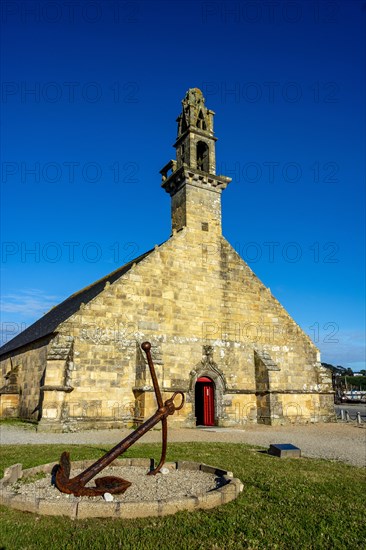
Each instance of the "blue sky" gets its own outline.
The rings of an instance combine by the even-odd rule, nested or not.
[[[170,235],[170,199],[160,188],[159,170],[175,154],[176,121],[186,89],[199,86],[206,97],[206,105],[216,112],[217,171],[234,179],[223,195],[223,234],[322,351],[322,360],[356,369],[365,368],[364,315],[364,293],[365,53],[365,10],[363,1],[225,2],[112,1],[50,2],[28,0],[2,3],[2,247],[1,268],[2,290],[2,333],[4,342],[64,298],[165,239]]]

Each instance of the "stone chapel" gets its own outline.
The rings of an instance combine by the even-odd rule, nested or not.
[[[18,335],[1,347],[0,412],[2,416],[12,416],[37,421],[39,431],[74,431],[82,428],[129,427],[141,423],[156,411],[156,405],[149,370],[140,346],[143,341],[150,340],[158,378],[165,400],[175,391],[185,392],[185,407],[168,420],[176,427],[216,426],[241,427],[249,423],[279,424],[287,422],[313,422],[334,420],[332,383],[327,370],[321,367],[319,350],[221,234],[221,195],[230,182],[230,178],[216,174],[214,112],[207,108],[201,90],[194,88],[188,90],[182,102],[182,111],[178,118],[178,135],[175,143],[176,155],[161,171],[163,188],[171,197],[172,233],[167,240],[68,298]]]

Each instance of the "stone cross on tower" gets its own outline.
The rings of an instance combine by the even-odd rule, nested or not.
[[[183,109],[177,120],[178,126],[178,136],[174,146],[176,150],[176,160],[172,160],[161,170],[162,178],[162,186],[170,195],[172,199],[172,229],[178,230],[184,227],[194,230],[210,232],[212,236],[221,234],[221,191],[225,189],[231,178],[216,175],[215,143],[217,139],[214,135],[213,128],[213,120],[214,112],[206,108],[205,101],[201,91],[197,88],[188,90],[182,102]]]

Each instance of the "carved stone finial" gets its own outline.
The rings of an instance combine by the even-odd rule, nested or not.
[[[207,356],[213,355],[214,347],[210,345],[206,345],[202,347],[204,348],[203,349],[204,355],[209,355]]]
[[[203,357],[202,362],[213,363],[213,359],[214,347],[210,345],[207,345],[203,346]]]

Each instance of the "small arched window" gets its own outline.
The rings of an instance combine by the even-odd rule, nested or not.
[[[196,154],[197,162],[197,169],[205,172],[209,172],[209,149],[208,145],[204,142],[200,140],[197,144]]]
[[[201,129],[206,130],[206,125],[202,111],[200,111],[198,116],[196,126]]]
[[[187,130],[188,126],[185,117],[183,112],[183,114],[180,123],[181,126],[180,133],[184,133]]]

